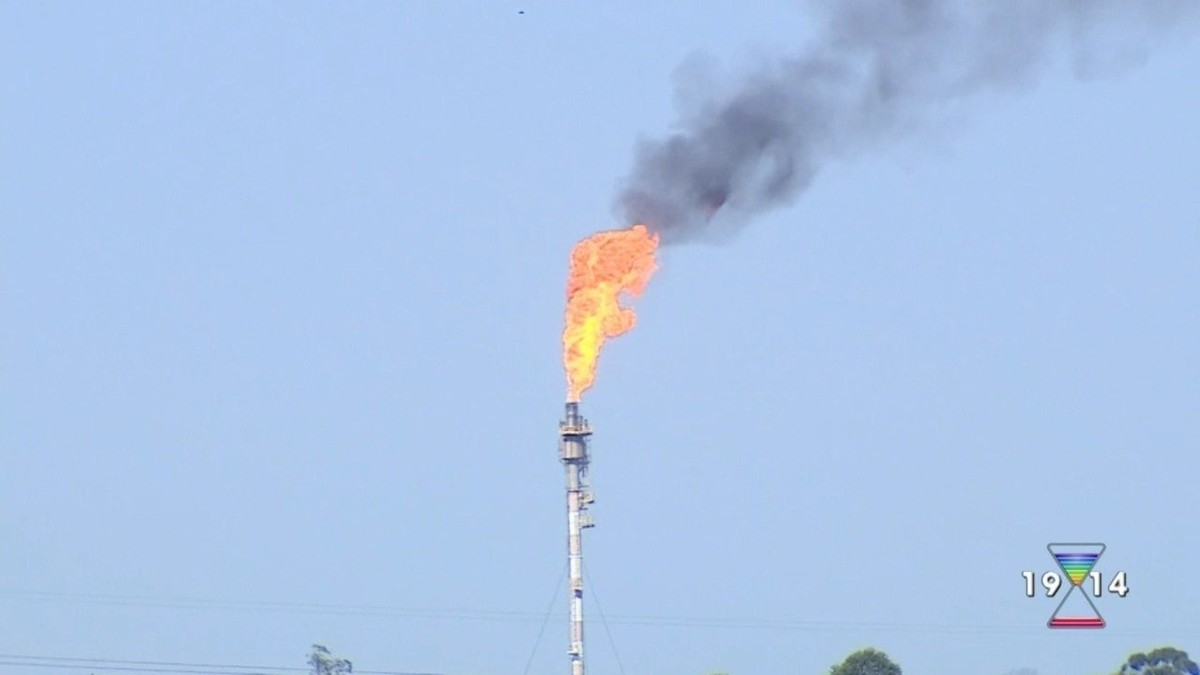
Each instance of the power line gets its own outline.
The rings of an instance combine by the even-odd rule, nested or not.
[[[265,671],[308,671],[306,667],[270,666],[235,664],[221,664],[163,661],[133,660],[102,658],[68,657],[64,656],[45,656],[0,654],[0,659],[14,659],[48,661],[58,661],[78,663],[91,663],[117,665],[146,666],[163,666],[220,669],[231,669]]]
[[[372,605],[350,605],[284,602],[213,600],[190,598],[151,598],[109,595],[18,591],[0,591],[0,598],[29,602],[52,602],[173,609],[287,613],[292,614],[319,614],[367,616],[371,615],[437,619],[467,619],[540,622],[542,614],[538,613],[503,610],[428,609]]]
[[[287,672],[309,672],[309,669],[301,667],[203,663],[173,661],[131,660],[103,658],[7,654],[0,654],[0,666],[13,666],[86,670],[114,672],[165,673],[195,675],[276,675]],[[446,675],[438,673],[386,670],[358,670],[360,675]]]
[[[184,675],[269,675],[262,671],[206,670],[171,668],[128,667],[108,666],[100,664],[77,664],[0,661],[0,667],[7,666],[18,666],[22,668],[48,668],[108,672],[145,673],[175,674]]]
[[[189,598],[161,599],[108,595],[22,591],[0,589],[0,598],[30,602],[59,602],[172,609],[253,612],[275,612],[289,614],[317,614],[451,620],[471,620],[533,623],[546,621],[543,613],[503,610],[423,609],[381,605],[327,604],[284,602],[209,600]],[[1019,634],[1042,633],[1046,630],[1042,625],[1010,625],[842,621],[829,621],[751,617],[698,617],[655,615],[616,615],[607,617],[608,622],[614,624],[659,627],[758,630],[808,631],[812,632],[876,630],[946,634]],[[1168,634],[1200,635],[1200,627],[1181,627],[1172,626],[1129,630],[1109,627],[1109,634],[1149,636]],[[551,616],[566,617],[561,612]]]

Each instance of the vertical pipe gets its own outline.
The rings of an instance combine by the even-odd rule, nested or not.
[[[569,588],[570,588],[569,627],[569,651],[572,675],[584,675],[583,656],[583,615],[582,540],[579,466],[575,461],[566,464],[567,480],[568,542]]]
[[[584,512],[590,497],[585,497],[586,484],[585,479],[588,462],[587,438],[591,433],[586,421],[579,414],[577,402],[568,402],[566,406],[564,420],[560,426],[560,458],[563,462],[566,475],[568,534],[567,540],[569,597],[569,653],[572,675],[584,675],[583,627],[583,607],[582,530],[590,525],[590,521],[585,522]]]

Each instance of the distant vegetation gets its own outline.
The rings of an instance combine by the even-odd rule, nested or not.
[[[1200,665],[1190,659],[1187,653],[1179,649],[1171,647],[1160,647],[1145,653],[1140,652],[1132,654],[1114,675],[1200,675]],[[832,667],[828,675],[902,675],[901,669],[885,652],[872,648],[865,648],[852,653],[841,663]],[[1027,668],[1012,671],[1007,675],[1037,675],[1037,671]]]
[[[1200,665],[1189,658],[1187,652],[1171,647],[1160,647],[1145,653],[1139,652],[1131,655],[1114,675],[1200,675]],[[902,669],[884,652],[874,648],[864,648],[850,654],[840,663],[831,667],[828,675],[902,675]],[[352,665],[349,660],[332,656],[326,647],[314,644],[308,661],[311,675],[352,675]],[[1008,675],[1038,675],[1038,671],[1028,668],[1009,671]],[[709,675],[729,675],[724,672],[714,672]]]
[[[347,675],[352,673],[352,663],[348,660],[333,657],[327,648],[321,645],[314,644],[308,660],[312,675]]]
[[[1200,675],[1200,666],[1189,658],[1186,652],[1172,647],[1162,647],[1153,650],[1148,653],[1136,653],[1131,655],[1116,675]]]
[[[867,648],[855,652],[850,655],[841,663],[832,667],[829,675],[901,675],[901,668],[890,659],[884,652],[871,648]]]

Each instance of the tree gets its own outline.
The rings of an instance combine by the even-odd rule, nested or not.
[[[311,675],[346,675],[352,673],[352,664],[349,660],[334,658],[325,646],[312,644],[313,651],[310,655],[308,662],[312,668]]]
[[[1117,675],[1200,675],[1200,666],[1189,658],[1186,652],[1170,647],[1163,647],[1152,650],[1148,653],[1135,653],[1130,656]]]
[[[855,652],[850,655],[840,664],[831,668],[830,675],[901,675],[901,668],[893,662],[884,652],[871,648],[867,648]]]

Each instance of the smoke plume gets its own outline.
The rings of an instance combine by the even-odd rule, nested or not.
[[[682,105],[679,130],[664,139],[638,144],[634,164],[617,200],[623,221],[646,223],[666,244],[686,241],[717,230],[739,229],[759,213],[794,202],[828,161],[876,148],[919,127],[943,107],[987,90],[1012,90],[1031,83],[1056,53],[1071,54],[1076,73],[1087,78],[1143,62],[1151,46],[1192,19],[1200,5],[1196,0],[829,0],[811,3],[823,21],[818,37],[806,51],[764,65],[728,89],[697,97],[694,92],[708,88],[701,75],[683,70],[676,77]]]

